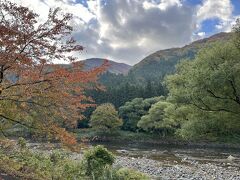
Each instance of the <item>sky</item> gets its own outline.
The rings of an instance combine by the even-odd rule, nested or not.
[[[220,32],[229,32],[237,18],[240,17],[240,0],[11,0],[11,1],[28,7],[40,15],[41,20],[46,19],[49,8],[61,7],[62,11],[74,14],[74,19],[71,23],[74,28],[73,35],[80,45],[85,47],[84,51],[79,55],[79,59],[93,58],[103,58],[133,65],[140,61],[146,56],[159,50],[176,47],[180,47],[202,38],[207,37]]]

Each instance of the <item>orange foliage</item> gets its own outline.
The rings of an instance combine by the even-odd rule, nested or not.
[[[93,100],[89,97],[85,96],[84,91],[91,88],[101,88],[97,82],[98,75],[104,71],[108,66],[106,61],[102,66],[89,71],[83,71],[83,66],[80,62],[76,62],[77,58],[75,55],[84,48],[77,44],[75,40],[70,36],[73,29],[69,24],[72,18],[72,14],[62,14],[59,8],[49,11],[48,19],[43,23],[38,23],[38,15],[26,8],[7,1],[1,1],[0,4],[0,117],[1,121],[0,128],[2,130],[7,127],[12,127],[8,125],[20,124],[30,128],[53,134],[57,138],[64,142],[71,144],[77,143],[71,134],[66,131],[63,126],[72,127],[76,125],[77,120],[82,118],[81,113],[88,107],[93,105]],[[57,65],[53,64],[53,60],[60,60],[71,64],[71,68],[67,68],[62,65]]]

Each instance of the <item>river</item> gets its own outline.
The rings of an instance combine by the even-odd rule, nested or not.
[[[192,147],[180,145],[159,145],[140,143],[130,143],[124,142],[120,143],[109,142],[105,143],[95,143],[87,144],[90,146],[103,145],[111,151],[116,155],[116,161],[114,166],[119,167],[125,167],[135,169],[144,173],[148,174],[153,179],[178,179],[187,180],[191,179],[202,180],[214,179],[221,180],[240,180],[240,149],[228,148],[202,148]],[[71,156],[73,159],[80,160],[82,156],[81,154],[73,153]],[[38,149],[40,145],[43,149],[44,144],[33,143],[29,145],[35,148],[33,149]]]
[[[232,148],[199,148],[180,145],[159,145],[139,143],[116,143],[110,142],[104,143],[92,143],[93,146],[99,144],[103,145],[115,154],[123,156],[127,155],[128,156],[138,158],[144,157],[150,159],[162,162],[166,161],[174,164],[178,163],[179,164],[184,163],[184,159],[192,160],[193,161],[197,161],[201,163],[221,163],[228,162],[227,159],[229,156],[233,156],[235,158],[234,161],[235,163],[240,165],[240,149]]]
[[[117,160],[116,164],[122,167],[133,168],[150,175],[155,179],[182,179],[186,180],[190,179],[203,180],[213,179],[222,180],[240,180],[240,149],[228,148],[199,148],[186,146],[174,145],[158,145],[139,143],[111,143],[93,143],[92,145],[100,144],[103,145],[117,155]]]

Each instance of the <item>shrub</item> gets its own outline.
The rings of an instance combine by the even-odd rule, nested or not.
[[[91,149],[84,153],[84,158],[83,162],[87,177],[88,176],[96,177],[100,177],[102,176],[104,171],[108,168],[114,163],[114,159],[115,159],[112,153],[102,146],[98,145],[100,146],[97,146],[92,149]]]
[[[18,139],[18,145],[20,148],[21,149],[25,149],[26,148],[26,144],[27,144],[25,139],[21,137]]]
[[[121,180],[150,180],[150,178],[144,174],[140,172],[134,170],[132,169],[123,168],[119,169],[116,173],[116,179]]]
[[[68,152],[60,150],[56,150],[49,154],[47,153],[34,152],[29,149],[14,149],[8,152],[2,145],[0,148],[0,172],[7,173],[10,177],[14,177],[18,179],[41,179],[48,180],[52,179],[65,180],[118,180],[148,180],[147,176],[141,173],[126,169],[119,169],[112,166],[115,158],[112,153],[102,146],[97,146],[89,150],[84,154],[84,158],[80,162],[72,159],[68,158]]]
[[[59,150],[57,150],[53,151],[50,155],[50,158],[51,162],[55,164],[63,160],[67,159],[67,155]]]

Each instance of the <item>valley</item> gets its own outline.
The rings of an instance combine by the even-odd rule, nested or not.
[[[240,4],[232,0],[220,1],[204,0],[200,1],[160,0],[100,0],[40,0],[30,1],[0,0],[0,180],[149,180],[178,180],[240,180],[240,31]]]

